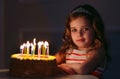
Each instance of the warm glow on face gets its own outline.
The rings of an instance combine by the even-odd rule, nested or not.
[[[74,43],[78,48],[79,49],[85,49],[89,47],[89,45],[90,47],[93,41],[94,34],[93,29],[92,29],[90,24],[88,20],[84,17],[80,17],[78,18],[77,18],[71,21],[70,25],[71,33],[71,37]]]

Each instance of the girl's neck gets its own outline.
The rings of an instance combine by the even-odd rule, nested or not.
[[[78,48],[78,50],[89,50],[89,48]]]

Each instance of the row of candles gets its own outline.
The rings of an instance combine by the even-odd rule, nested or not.
[[[48,57],[49,55],[49,44],[46,40],[45,42],[41,41],[38,42],[36,46],[36,39],[34,38],[33,42],[31,44],[28,40],[27,42],[22,44],[20,47],[20,53],[23,55],[25,51],[27,55],[28,55],[32,54],[30,55],[34,57],[35,55],[36,48],[37,46],[37,54],[40,59],[41,54],[42,55],[44,55]]]

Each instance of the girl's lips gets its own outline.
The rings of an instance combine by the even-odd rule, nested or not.
[[[80,42],[78,41],[82,42],[86,40],[85,39],[79,39],[76,41]]]

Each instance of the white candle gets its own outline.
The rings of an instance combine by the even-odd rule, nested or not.
[[[27,48],[27,55],[29,55],[29,50],[30,44],[28,40],[26,44]]]
[[[34,38],[33,42],[34,46],[33,51],[33,56],[35,54],[36,44],[36,39]]]
[[[22,44],[20,47],[20,53],[23,55],[24,46]]]
[[[33,49],[34,51],[34,46],[31,42],[30,46],[31,44],[31,54],[33,57],[34,52]]]
[[[43,40],[42,42],[38,42],[38,56],[40,59],[41,51],[41,47],[43,44]]]
[[[36,39],[34,37],[33,44],[36,45]]]
[[[47,51],[46,50],[46,55],[48,58],[49,54],[49,45],[47,41],[45,41],[45,47]]]

